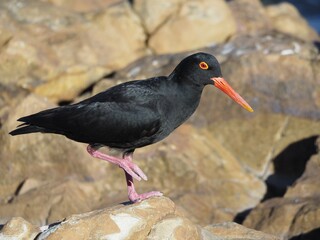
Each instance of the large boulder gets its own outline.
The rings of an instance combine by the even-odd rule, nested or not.
[[[271,233],[281,237],[284,239],[318,239],[320,225],[319,221],[320,215],[320,197],[318,189],[320,181],[319,173],[320,159],[319,153],[313,155],[307,163],[306,168],[303,174],[286,192],[283,198],[272,198],[260,204],[252,210],[244,222],[244,225],[258,230]],[[318,147],[320,142],[318,139]]]
[[[16,119],[18,118],[53,106],[53,105],[41,98],[34,95],[30,95],[12,109],[7,120],[0,130],[0,160],[2,168],[0,170],[1,178],[0,180],[1,202],[7,202],[17,194],[19,187],[25,180],[32,177],[40,181],[54,181],[73,176],[88,180],[105,176],[106,170],[103,166],[100,161],[92,161],[92,159],[86,152],[86,145],[69,140],[62,136],[46,134],[32,134],[15,137],[10,136],[8,132],[14,129],[17,125]]]
[[[267,15],[268,15],[275,30],[291,35],[303,40],[308,41],[312,41],[319,40],[319,37],[316,31],[309,26],[308,22],[304,19],[296,8],[292,4],[285,2],[277,4],[268,6],[266,8]]]
[[[211,46],[225,41],[235,33],[235,21],[227,4],[221,0],[188,0],[179,5],[176,11],[166,18],[162,25],[158,27],[156,31],[153,32],[148,41],[149,47],[155,52],[159,54],[181,52],[199,48],[205,46]]]
[[[136,182],[137,192],[159,190],[175,201],[176,206],[163,197],[145,201],[158,210],[169,214],[154,221],[150,215],[145,218],[153,223],[148,225],[150,239],[171,235],[185,240],[186,233],[195,238],[212,239],[233,239],[232,236],[218,235],[230,230],[240,228],[234,239],[243,233],[260,234],[231,223],[211,226],[213,223],[237,220],[249,226],[292,238],[307,237],[317,233],[318,204],[317,187],[317,165],[313,143],[319,135],[320,103],[320,64],[318,50],[311,40],[316,39],[310,29],[290,5],[284,5],[280,8],[265,7],[257,0],[238,0],[234,1],[210,0],[197,1],[189,0],[152,1],[98,0],[94,1],[74,0],[61,0],[0,1],[0,164],[0,220],[3,224],[13,217],[21,217],[38,226],[58,221],[57,233],[68,234],[74,230],[63,228],[62,218],[78,213],[64,222],[66,227],[79,220],[80,225],[86,223],[85,217],[114,214],[110,208],[90,214],[81,213],[108,207],[127,200],[127,193],[123,171],[117,167],[105,162],[91,158],[85,151],[86,144],[75,143],[61,136],[46,134],[34,134],[12,137],[7,134],[17,126],[17,118],[45,109],[83,99],[121,82],[161,75],[168,75],[184,57],[194,52],[203,51],[214,54],[221,64],[223,76],[254,108],[254,113],[247,112],[212,86],[205,87],[199,108],[189,121],[162,142],[135,151],[134,160],[149,177],[148,181]],[[15,218],[5,226],[0,236],[10,236],[15,225],[23,226],[25,237],[40,231]],[[296,26],[303,35],[297,36],[297,31],[279,28],[278,18],[289,22],[288,26]],[[128,211],[145,206],[141,203],[123,209],[123,205],[113,208]],[[42,236],[54,236],[54,227],[45,232],[41,227]],[[93,222],[98,226],[95,230],[105,230],[96,217]],[[193,223],[210,226],[201,229]],[[170,53],[166,55],[149,55],[153,53]],[[168,208],[163,209],[156,204],[163,204]],[[264,224],[264,214],[270,216]],[[169,210],[176,207],[180,213]],[[145,222],[144,215],[138,225]],[[192,51],[174,54],[186,50]]]
[[[105,4],[104,8],[95,9],[84,14],[61,6],[51,4],[50,1],[1,1],[0,6],[0,47],[1,51],[0,58],[0,66],[1,83],[14,84],[49,98],[53,101],[69,101],[73,99],[80,93],[104,76],[109,74],[114,70],[125,66],[129,63],[146,54],[145,42],[146,38],[139,19],[127,1],[119,1],[113,4]]]
[[[187,239],[198,240],[234,240],[238,239],[267,240],[278,240],[280,239],[272,235],[246,228],[240,225],[234,223],[228,222],[222,224],[212,225],[203,228],[193,223],[176,210],[176,206],[170,199],[163,197],[158,197],[147,200],[143,202],[130,205],[119,205],[108,208],[70,216],[60,222],[48,226],[36,227],[21,218],[14,218],[5,224],[0,234],[0,238],[13,238],[17,240],[27,239],[56,240],[61,239],[80,240],[90,239],[94,240],[105,239],[120,239],[127,240],[146,239],[155,240],[162,239],[183,240]]]

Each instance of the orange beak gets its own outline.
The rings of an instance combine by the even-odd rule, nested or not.
[[[230,85],[221,77],[216,77],[218,78],[212,78],[210,79],[214,81],[214,85],[219,89],[225,93],[236,102],[248,111],[251,112],[253,112],[253,110],[250,106],[238,93],[234,91]]]

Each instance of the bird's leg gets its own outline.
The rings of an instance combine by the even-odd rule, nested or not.
[[[124,170],[127,174],[140,181],[142,177],[142,179],[147,180],[147,176],[144,173],[137,165],[132,162],[132,154],[130,155],[125,155],[124,153],[123,159],[117,158],[116,157],[105,154],[97,150],[99,147],[92,145],[88,145],[87,148],[88,153],[92,156],[112,163],[117,165]]]
[[[131,202],[138,202],[142,201],[151,197],[157,196],[161,196],[163,195],[162,193],[158,191],[154,191],[141,194],[138,194],[135,189],[132,176],[125,171],[127,186],[128,193],[128,197]],[[130,153],[125,153],[123,157],[125,159],[127,159],[132,162],[132,152]]]

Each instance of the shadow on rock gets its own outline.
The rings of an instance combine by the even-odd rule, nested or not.
[[[313,230],[312,230],[309,232],[298,235],[291,238],[288,240],[318,240],[320,235],[320,228],[318,228]]]
[[[280,153],[273,160],[274,170],[274,174],[271,175],[266,179],[267,191],[264,197],[260,202],[264,202],[269,199],[277,197],[283,197],[286,192],[287,188],[293,184],[297,179],[301,177],[305,170],[307,162],[308,162],[312,155],[317,153],[316,139],[319,137],[315,135],[295,142],[289,145]],[[250,213],[252,209],[247,209],[243,211],[238,213],[233,220],[235,223],[242,224],[246,218]]]
[[[242,224],[247,216],[248,216],[252,209],[253,208],[250,208],[238,213],[234,218],[233,221],[239,224]]]
[[[311,156],[317,152],[317,148],[315,143],[318,136],[311,136],[311,137],[300,140],[291,144],[282,151],[279,155],[275,157],[273,161],[274,167],[274,174],[270,175],[266,181],[267,187],[267,191],[262,201],[263,202],[271,198],[276,197],[281,197],[285,194],[287,187],[292,185],[303,173],[305,169],[307,163]]]

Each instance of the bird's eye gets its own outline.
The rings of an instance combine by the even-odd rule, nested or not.
[[[200,68],[204,70],[207,70],[209,67],[207,63],[205,62],[200,62],[199,65]]]

